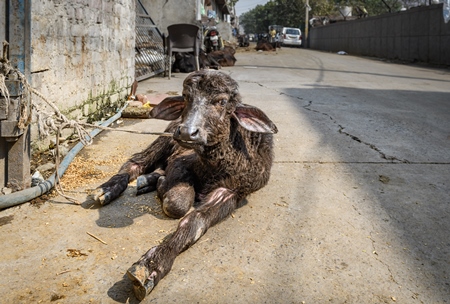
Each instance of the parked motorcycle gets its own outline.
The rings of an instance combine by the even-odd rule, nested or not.
[[[223,48],[223,42],[221,37],[220,36],[219,32],[215,26],[210,26],[212,27],[207,27],[204,36],[204,40],[205,52],[208,53],[212,51],[214,51],[219,50]]]

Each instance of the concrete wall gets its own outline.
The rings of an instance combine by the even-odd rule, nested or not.
[[[172,24],[183,23],[195,24],[201,27],[203,23],[197,19],[199,7],[198,0],[141,0],[142,3],[161,33],[167,34],[167,27]],[[222,21],[217,26],[217,28],[221,34],[222,38],[229,41],[229,40],[233,39],[232,34],[232,29],[229,23]]]
[[[5,9],[6,4],[4,0],[1,0],[0,3],[0,14],[2,14],[0,18],[0,45],[3,46],[2,42],[5,40],[5,36],[6,34],[4,28],[5,30],[6,25],[5,23],[6,21],[3,14],[5,14],[6,7]],[[3,54],[1,50],[0,52],[0,56],[4,55]]]
[[[70,117],[75,118],[88,117],[95,120],[101,116],[110,114],[119,104],[123,103],[134,79],[135,11],[135,0],[78,0],[74,1],[56,0],[34,0],[32,4],[31,36],[32,50],[31,66],[32,78],[32,85],[49,99],[57,104],[61,111]]]
[[[309,37],[309,47],[313,49],[335,52],[344,51],[352,55],[368,56],[409,61],[417,61],[443,65],[450,65],[450,23],[445,24],[442,15],[442,4],[413,8],[406,11],[333,24],[312,28]]]
[[[183,0],[184,1],[176,0],[141,0],[143,5],[161,33],[167,34],[167,27],[172,24],[178,23],[182,23],[195,24],[201,26],[201,22],[196,20],[197,14],[197,0],[189,0],[191,1]]]

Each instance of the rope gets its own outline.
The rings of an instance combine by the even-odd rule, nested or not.
[[[9,92],[6,86],[5,79],[6,81],[6,75],[8,75],[12,68],[7,58],[8,42],[4,41],[3,42],[3,56],[0,60],[0,92],[6,99],[8,105],[10,101],[10,99]]]
[[[62,114],[56,105],[31,86],[24,75],[18,70],[13,67],[7,58],[7,48],[8,44],[5,40],[3,43],[3,58],[0,58],[0,93],[5,97],[8,105],[10,101],[10,96],[5,81],[8,74],[12,72],[16,74],[22,85],[23,89],[22,97],[30,96],[31,102],[31,109],[30,111],[28,103],[22,102],[20,106],[20,115],[17,127],[22,130],[26,129],[32,121],[31,111],[35,110],[38,124],[38,134],[41,139],[50,136],[50,131],[56,132],[55,163],[56,168],[55,189],[61,196],[76,204],[81,204],[78,200],[65,194],[59,177],[58,169],[60,162],[59,142],[61,131],[66,128],[72,128],[77,135],[81,143],[85,146],[91,145],[93,140],[84,127],[139,134],[145,134],[163,136],[172,136],[172,133],[162,132],[158,132],[136,131],[118,128],[111,128],[77,121],[68,119],[64,114]],[[37,96],[53,109],[53,113],[47,112],[38,104],[31,97],[31,93]]]
[[[7,104],[9,104],[10,99],[9,94],[9,92],[6,86],[5,79],[6,79],[4,75],[0,73],[0,94],[4,96],[5,96]]]
[[[60,177],[58,170],[60,163],[59,143],[60,135],[61,131],[69,124],[61,124],[57,131],[56,138],[56,145],[55,150],[56,148],[55,159],[55,189],[57,193],[76,205],[81,205],[81,202],[79,201],[75,198],[65,194],[63,188],[61,184]],[[86,146],[84,143],[82,145]]]

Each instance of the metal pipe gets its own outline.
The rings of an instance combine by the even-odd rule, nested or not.
[[[309,47],[308,43],[309,29],[309,12],[311,9],[311,7],[309,5],[309,0],[306,0],[305,11],[305,28],[304,37],[303,42],[304,40],[303,47],[305,48]]]
[[[21,204],[29,201],[47,192],[54,187],[56,175],[55,172],[50,178],[34,187],[29,188],[6,195],[0,196],[0,210]],[[58,171],[61,177],[77,154],[84,146],[81,142],[74,146],[71,150],[65,157],[61,163]],[[100,125],[106,127],[121,117],[123,109],[127,106],[125,105],[119,112]],[[103,130],[100,129],[94,129],[89,135],[92,139]]]

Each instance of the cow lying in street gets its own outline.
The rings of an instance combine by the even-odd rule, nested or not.
[[[173,137],[160,136],[142,152],[134,154],[111,179],[100,186],[96,193],[95,199],[102,205],[108,204],[121,195],[131,181],[137,179],[138,195],[156,190],[165,214],[173,218],[181,218],[176,231],[163,243],[152,248],[127,270],[127,274],[133,284],[136,297],[141,301],[170,270],[176,257],[196,242],[209,228],[229,216],[242,202],[248,195],[263,187],[268,183],[273,160],[273,134],[278,132],[276,126],[259,108],[242,103],[237,82],[226,74],[213,70],[200,70],[187,76],[184,82],[182,96],[168,97],[152,110],[151,117],[172,121],[165,131],[173,133]]]
[[[229,46],[225,46],[222,50],[215,51],[208,53],[208,57],[213,59],[217,62],[223,67],[228,66],[234,66],[236,61],[237,61],[234,55],[236,51],[235,49]]]
[[[214,51],[209,53],[207,53],[200,49],[199,58],[199,64],[201,69],[219,69],[225,66],[234,66],[236,61],[237,61],[234,55],[236,51],[231,47],[225,46],[223,50]],[[172,66],[172,72],[176,72],[189,73],[195,71],[195,58],[193,54],[189,53],[175,53],[175,60]]]
[[[280,42],[274,42],[272,43],[267,41],[261,40],[263,41],[258,41],[257,46],[256,44],[255,50],[260,51],[258,50],[265,51],[276,51],[277,48],[281,48],[281,46]]]

